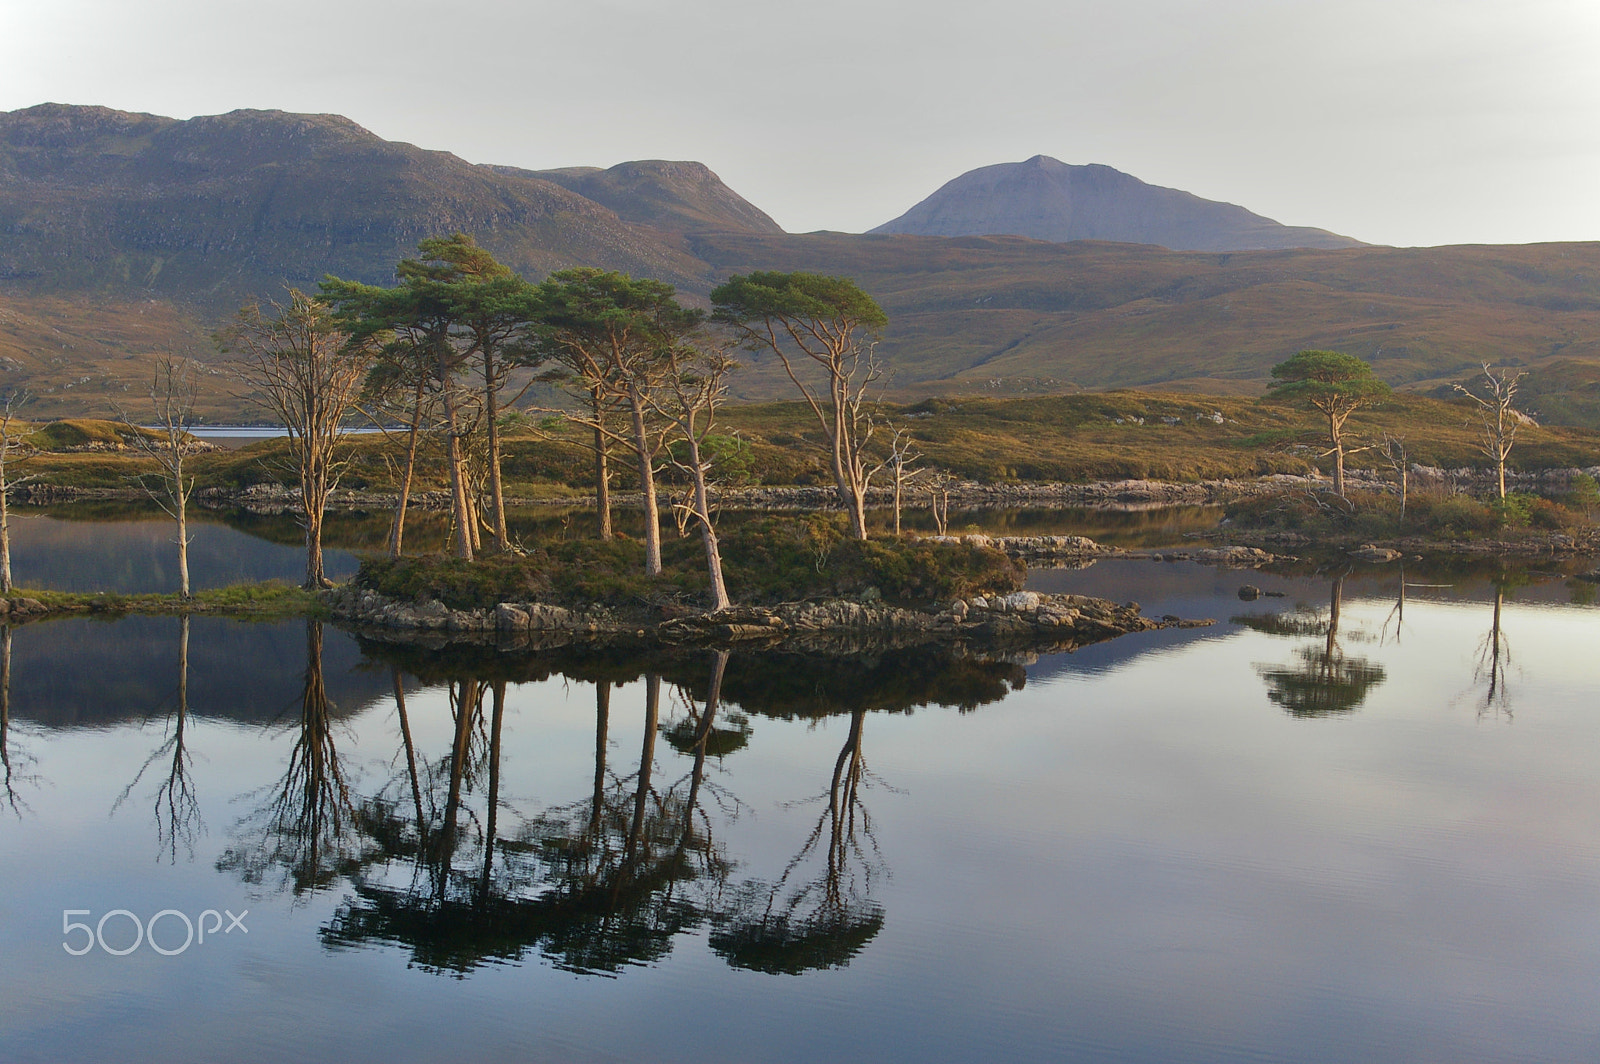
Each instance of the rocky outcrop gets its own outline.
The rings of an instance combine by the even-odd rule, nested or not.
[[[0,596],[0,623],[5,623],[26,620],[41,616],[52,611],[43,603],[33,598]]]

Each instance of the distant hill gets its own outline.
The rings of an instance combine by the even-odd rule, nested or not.
[[[564,187],[612,210],[623,220],[671,232],[738,231],[773,234],[784,232],[769,216],[729,188],[716,174],[700,162],[649,160],[622,163],[609,168],[577,167],[533,172],[505,166],[491,167],[498,172],[544,180]]]
[[[1365,357],[1393,385],[1424,390],[1472,375],[1483,360],[1533,369],[1525,391],[1553,423],[1600,424],[1600,243],[1394,249],[1368,246],[1223,252],[1175,251],[1145,243],[982,236],[787,234],[700,164],[655,161],[541,172],[470,164],[454,156],[383,140],[344,118],[251,111],[185,121],[87,107],[43,106],[0,115],[0,388],[32,391],[28,417],[110,415],[113,401],[139,407],[156,356],[173,353],[215,363],[201,381],[207,417],[241,417],[232,377],[208,338],[247,299],[280,295],[284,281],[309,287],[326,273],[390,284],[394,265],[424,237],[466,230],[529,278],[567,265],[596,265],[666,280],[702,306],[711,287],[732,273],[772,268],[849,275],[883,303],[891,320],[881,345],[895,395],[1031,394],[1125,387],[1254,394],[1274,364],[1304,347],[1329,347]],[[787,396],[792,386],[770,361],[751,355],[734,383],[743,399]]]
[[[467,231],[512,266],[532,275],[574,264],[600,265],[703,287],[702,267],[652,230],[627,223],[609,209],[550,181],[478,167],[446,153],[385,141],[342,116],[243,110],[185,121],[99,108],[48,104],[0,115],[0,280],[40,293],[75,291],[166,296],[226,312],[246,298],[281,292],[284,282],[311,287],[325,272],[376,283],[392,282],[394,264],[424,237]]]
[[[1286,226],[1232,204],[1203,199],[1183,191],[1151,185],[1106,165],[1069,165],[1038,154],[1025,162],[994,165],[972,170],[952,180],[898,218],[870,231],[875,234],[909,234],[931,236],[1017,235],[1052,242],[1098,240],[1157,245],[1175,250],[1224,251],[1294,248],[1339,248],[1362,246],[1359,241],[1319,229]]]

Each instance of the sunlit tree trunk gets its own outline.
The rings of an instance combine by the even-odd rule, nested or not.
[[[590,389],[592,410],[595,419],[594,436],[594,452],[598,533],[602,540],[612,539],[613,531],[608,460],[609,441],[599,424],[604,412],[604,401],[599,388],[595,386]]]
[[[389,552],[391,557],[401,557],[403,537],[410,494],[413,482],[419,444],[425,386],[425,379],[419,375],[415,396],[412,419],[408,428],[407,452],[391,529]]]
[[[653,468],[654,456],[646,425],[644,401],[636,383],[629,386],[629,402],[645,517],[645,571],[648,576],[660,575],[662,569],[661,543],[658,501]]]

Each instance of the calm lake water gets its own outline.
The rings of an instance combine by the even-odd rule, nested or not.
[[[1600,1056],[1600,667],[1592,586],[1549,574],[1403,572],[1395,567],[1292,577],[1143,561],[1033,574],[1034,586],[1140,600],[1147,612],[1218,618],[1213,628],[1161,631],[1014,663],[909,651],[845,661],[756,653],[667,657],[409,650],[364,643],[330,625],[163,618],[49,621],[10,632],[0,839],[0,1060],[11,1061],[1237,1061],[1591,1061]],[[135,925],[166,909],[151,938],[134,949]],[[184,951],[185,916],[210,931]],[[89,953],[69,956],[114,909]]]

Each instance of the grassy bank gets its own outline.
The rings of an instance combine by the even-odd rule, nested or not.
[[[910,434],[925,466],[981,482],[1077,481],[1137,478],[1179,482],[1325,470],[1323,426],[1311,412],[1265,399],[1125,391],[1050,397],[932,399],[910,404],[882,404],[875,412],[882,444],[897,426]],[[807,408],[798,402],[728,406],[723,416],[716,477],[729,485],[827,485],[826,442]],[[1387,433],[1404,439],[1412,462],[1444,468],[1483,468],[1476,411],[1468,403],[1398,394],[1389,401],[1358,412],[1349,423],[1351,469],[1372,468],[1378,457],[1360,446]],[[562,498],[590,492],[593,487],[589,435],[575,426],[513,418],[506,428],[504,474],[507,494],[525,498]],[[110,445],[115,434],[104,422],[60,422],[35,436],[47,450],[24,469],[48,483],[77,487],[127,488],[132,475],[152,467],[130,452],[66,451],[69,446]],[[284,479],[286,443],[266,440],[238,450],[219,450],[192,462],[200,488],[240,489]],[[1600,462],[1600,433],[1581,429],[1528,427],[1510,460],[1514,470],[1594,466]],[[395,488],[391,463],[402,443],[375,434],[355,438],[345,488],[388,492]],[[443,490],[445,479],[441,444],[431,439],[423,451],[416,491]],[[612,461],[617,490],[631,490],[635,478],[621,454]]]
[[[45,614],[84,613],[115,615],[134,614],[212,614],[269,619],[299,616],[317,616],[324,612],[318,597],[311,592],[276,581],[268,581],[197,591],[187,600],[174,593],[89,593],[18,589],[9,598],[15,611],[19,603],[30,600],[44,606]]]

